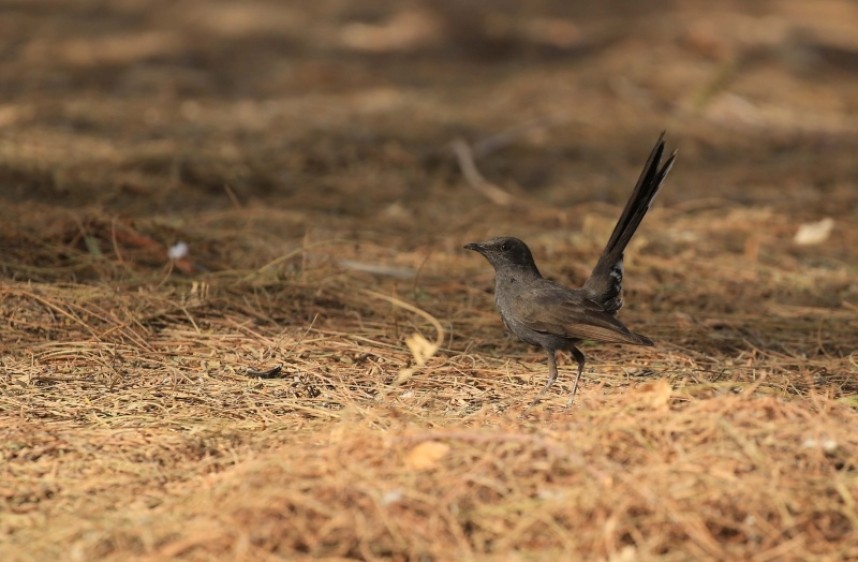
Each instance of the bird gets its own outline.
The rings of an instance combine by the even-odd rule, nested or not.
[[[482,254],[495,270],[495,296],[496,306],[506,329],[524,342],[542,347],[548,354],[549,380],[530,404],[525,413],[541,400],[558,378],[556,352],[568,350],[577,362],[577,374],[567,407],[572,407],[587,359],[577,346],[583,340],[652,346],[652,340],[627,328],[616,316],[623,305],[624,251],[653,203],[673,165],[677,154],[675,150],[661,163],[665,150],[664,131],[653,148],[634,188],[606,245],[589,277],[580,288],[568,288],[542,276],[527,245],[520,239],[509,236],[496,237],[482,242],[469,243],[463,248]]]

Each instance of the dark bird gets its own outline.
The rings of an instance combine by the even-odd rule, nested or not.
[[[582,340],[653,346],[650,339],[629,329],[615,317],[622,306],[623,256],[626,247],[638,228],[674,163],[675,151],[661,164],[665,146],[662,133],[652,151],[601,256],[588,279],[581,288],[567,288],[542,277],[526,244],[515,237],[496,237],[484,242],[468,244],[463,248],[481,253],[494,268],[496,275],[495,291],[497,308],[506,328],[524,342],[544,347],[548,355],[549,377],[546,384],[529,406],[536,405],[557,379],[556,351],[569,350],[578,363],[577,375],[568,405],[573,403],[585,364],[585,356],[576,346]]]

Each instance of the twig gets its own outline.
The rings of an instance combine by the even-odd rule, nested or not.
[[[471,147],[463,139],[456,139],[451,143],[451,147],[457,158],[461,170],[467,182],[475,189],[495,204],[505,206],[510,204],[512,200],[512,196],[508,193],[485,179],[481,174],[475,164]]]

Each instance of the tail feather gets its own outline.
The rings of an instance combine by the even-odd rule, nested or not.
[[[616,313],[622,306],[623,253],[651,206],[664,180],[672,168],[676,155],[675,150],[662,165],[661,160],[665,149],[664,137],[666,133],[662,132],[653,148],[631,195],[616,225],[600,258],[584,286],[591,299],[603,306],[604,310]]]

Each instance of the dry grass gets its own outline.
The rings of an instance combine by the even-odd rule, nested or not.
[[[607,17],[525,4],[514,18],[460,10],[455,3],[409,4],[395,9],[374,1],[357,12],[333,1],[302,9],[265,3],[88,2],[60,17],[48,1],[11,6],[2,19],[12,50],[0,62],[0,273],[0,557],[4,560],[301,560],[851,560],[858,559],[858,206],[856,46],[838,32],[852,4],[823,0],[812,16],[785,2],[774,19],[709,7]],[[573,366],[561,363],[561,379],[544,404],[521,416],[547,375],[543,354],[504,337],[492,305],[490,269],[460,245],[495,234],[516,234],[530,242],[545,273],[570,284],[583,281],[615,219],[650,143],[664,126],[681,155],[670,181],[628,253],[625,322],[658,343],[654,348],[587,345],[588,365],[574,410],[564,411]],[[827,216],[835,227],[825,242],[807,247],[792,242],[798,226]],[[458,158],[475,159],[470,186],[449,144],[459,138]],[[190,254],[170,262],[166,248],[187,241]],[[283,366],[266,379],[247,373]],[[796,52],[817,56],[812,68]]]

